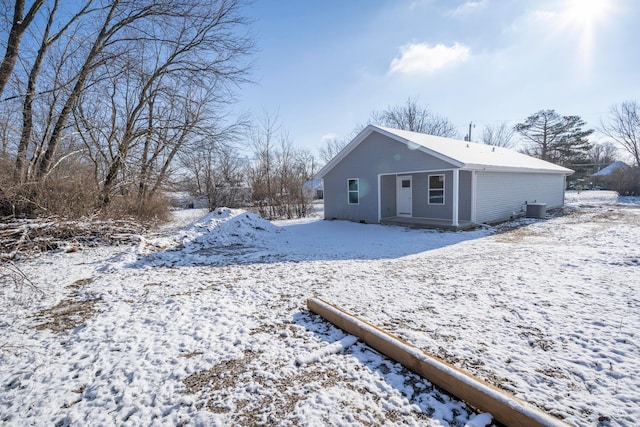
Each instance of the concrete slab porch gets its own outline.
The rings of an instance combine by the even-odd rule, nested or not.
[[[451,224],[451,220],[434,219],[413,217],[400,217],[396,216],[394,217],[381,218],[380,223],[384,225],[394,225],[420,229],[431,229],[454,230],[456,231],[461,230],[467,230],[473,228],[474,224],[468,221],[459,221],[458,227]]]

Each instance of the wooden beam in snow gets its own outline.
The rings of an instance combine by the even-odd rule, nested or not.
[[[526,427],[566,427],[568,424],[513,396],[475,377],[436,357],[431,355],[393,335],[319,298],[315,297],[307,299],[307,308],[350,334],[357,336],[360,340],[463,401],[482,412],[488,412],[499,422],[507,426]]]

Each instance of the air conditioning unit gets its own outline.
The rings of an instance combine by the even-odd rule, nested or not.
[[[535,202],[533,203],[527,203],[526,208],[526,216],[532,218],[545,218],[546,214],[546,203],[539,203]]]

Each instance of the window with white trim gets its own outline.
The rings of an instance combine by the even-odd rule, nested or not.
[[[353,179],[348,179],[348,203],[351,204],[359,204],[359,180],[360,179],[357,178]]]
[[[428,204],[433,205],[445,205],[444,190],[445,190],[444,183],[445,174],[440,174],[436,175],[428,175]]]

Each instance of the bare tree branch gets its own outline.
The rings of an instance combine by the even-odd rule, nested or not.
[[[601,122],[601,131],[619,144],[630,154],[634,161],[636,167],[640,167],[640,104],[636,101],[625,101],[618,105],[614,105],[610,110],[610,118],[608,123]]]
[[[20,46],[24,33],[34,19],[44,0],[35,0],[25,15],[24,13],[25,7],[25,0],[16,0],[14,6],[14,11],[11,30],[10,31],[4,58],[0,64],[0,96],[1,96],[14,68],[17,58],[18,60]]]
[[[488,125],[483,128],[482,141],[484,144],[508,148],[512,148],[516,145],[516,141],[514,139],[515,129],[507,125],[507,122],[503,122],[498,125]]]
[[[447,119],[433,113],[426,107],[420,107],[417,103],[417,99],[408,98],[405,105],[391,106],[381,112],[375,111],[371,114],[370,121],[371,123],[409,131],[424,133],[432,135],[453,138],[457,138],[458,134],[454,125]]]

